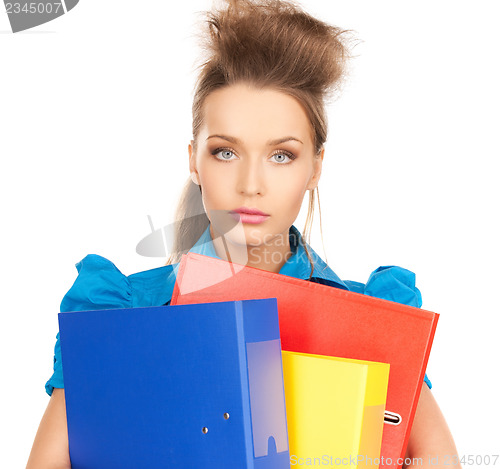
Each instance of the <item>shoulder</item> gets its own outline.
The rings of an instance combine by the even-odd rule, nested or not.
[[[397,266],[381,266],[371,273],[366,283],[362,283],[348,280],[343,281],[350,291],[352,291],[363,294],[416,307],[422,307],[422,299],[420,291],[416,286],[416,277],[413,272],[404,268]]]
[[[121,308],[162,305],[170,299],[175,281],[174,265],[164,266],[126,276],[109,260],[97,254],[88,254],[82,260],[75,264],[78,274],[72,286],[63,298],[60,308],[61,312]]]
[[[366,283],[349,280],[341,280],[321,258],[309,246],[309,250],[314,263],[314,274],[310,281],[326,284],[337,288],[344,289],[355,292],[416,307],[421,307],[422,303],[421,295],[419,290],[416,286],[416,275],[411,271],[401,267],[392,265],[384,266],[380,266],[371,273]]]
[[[76,264],[78,274],[73,284],[61,301],[60,312],[86,311],[91,310],[130,308],[135,307],[160,306],[170,301],[175,281],[176,273],[178,264],[164,266],[126,276],[109,260],[96,254],[89,254]],[[45,389],[48,395],[52,395],[53,389],[64,387],[60,339],[60,335],[58,331],[54,349],[53,374],[45,384]]]

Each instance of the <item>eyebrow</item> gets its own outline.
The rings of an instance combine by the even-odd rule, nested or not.
[[[286,136],[288,137],[284,137],[273,140],[269,140],[267,143],[268,146],[272,146],[280,144],[291,140],[296,141],[302,144],[303,144],[303,142],[296,138],[292,136]],[[237,138],[218,134],[213,134],[215,135],[210,135],[206,140],[216,137],[223,139],[235,144],[241,144],[241,140]]]

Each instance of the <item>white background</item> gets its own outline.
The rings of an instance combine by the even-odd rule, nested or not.
[[[460,455],[500,454],[498,390],[499,240],[498,206],[500,201],[498,178],[500,93],[498,8],[496,1],[335,1],[309,0],[301,3],[308,12],[330,23],[355,31],[360,43],[355,48],[350,77],[340,98],[329,106],[329,134],[320,189],[324,243],[329,264],[341,278],[366,282],[370,272],[380,265],[398,264],[416,272],[424,308],[441,314],[428,367],[434,394],[452,430]],[[2,311],[0,322],[1,392],[0,466],[12,468],[25,466],[39,422],[49,400],[43,385],[51,375],[59,304],[77,276],[75,264],[90,252],[109,258],[125,275],[163,265],[164,258],[144,258],[135,253],[136,243],[150,231],[147,214],[158,228],[170,222],[180,189],[188,175],[187,146],[191,137],[191,101],[199,50],[194,35],[198,31],[196,12],[210,8],[211,1],[182,2],[110,0],[103,2],[83,0],[72,11],[52,22],[22,33],[11,34],[6,14],[0,11],[0,156]],[[324,258],[317,209],[312,247]],[[302,231],[306,210],[295,224]]]

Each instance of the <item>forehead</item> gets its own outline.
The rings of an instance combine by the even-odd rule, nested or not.
[[[217,132],[235,136],[245,140],[249,138],[266,140],[291,135],[298,138],[306,144],[306,140],[312,146],[312,132],[311,125],[305,110],[297,99],[283,92],[268,88],[260,89],[244,84],[235,84],[216,90],[209,94],[205,100],[203,108],[203,131],[210,133]]]

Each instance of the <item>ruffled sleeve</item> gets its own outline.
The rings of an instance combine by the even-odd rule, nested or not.
[[[350,290],[359,293],[420,308],[422,305],[422,299],[421,294],[415,283],[415,273],[397,266],[382,266],[372,272],[366,284],[350,281],[344,281]],[[432,384],[426,373],[424,379],[430,390],[432,388]]]
[[[364,294],[420,308],[422,304],[422,299],[420,291],[416,286],[415,277],[415,273],[397,266],[383,266],[372,272],[365,286]]]
[[[129,279],[117,269],[113,263],[105,258],[95,254],[89,254],[76,264],[78,275],[72,286],[63,298],[60,307],[61,312],[124,308],[132,307],[132,291]],[[60,341],[58,331],[54,348],[53,373],[45,385],[45,390],[50,397],[54,387],[64,388]]]

